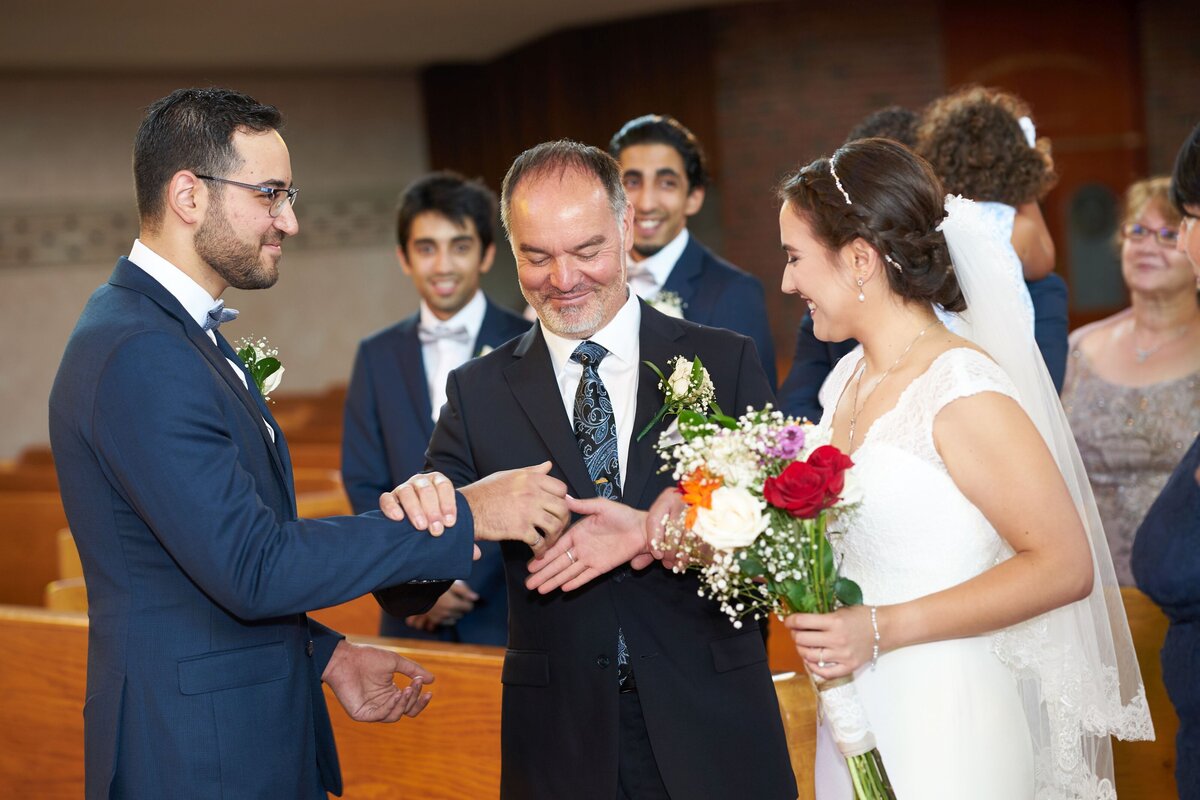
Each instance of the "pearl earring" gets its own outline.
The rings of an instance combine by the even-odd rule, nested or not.
[[[858,277],[856,282],[859,289],[859,293],[856,299],[860,302],[865,302],[865,295],[863,292],[864,281],[862,277]]]

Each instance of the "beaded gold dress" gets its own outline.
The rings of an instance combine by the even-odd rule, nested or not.
[[[1135,585],[1129,562],[1135,534],[1146,513],[1190,445],[1200,434],[1200,372],[1145,386],[1127,386],[1111,383],[1097,375],[1085,354],[1077,347],[1072,347],[1061,397],[1095,496],[1120,585]]]

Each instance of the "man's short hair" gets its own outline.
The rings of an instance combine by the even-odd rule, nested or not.
[[[887,138],[901,143],[915,151],[917,138],[917,130],[920,119],[918,114],[911,110],[894,104],[874,111],[856,125],[847,135],[846,142],[870,138]]]
[[[556,172],[560,177],[571,170],[596,178],[604,188],[612,213],[618,221],[622,219],[627,205],[626,194],[621,180],[619,164],[614,158],[598,148],[570,140],[565,139],[542,143],[523,152],[513,162],[503,180],[501,195],[501,218],[506,234],[511,237],[510,219],[512,197],[522,180]]]
[[[397,214],[397,242],[406,253],[413,222],[417,216],[425,212],[436,212],[462,228],[466,219],[472,220],[484,251],[493,244],[495,234],[494,223],[497,207],[496,194],[478,179],[471,180],[453,171],[440,171],[425,175],[411,183],[402,193]]]
[[[260,104],[252,97],[233,90],[214,87],[179,89],[149,106],[136,134],[134,148],[134,175],[139,217],[153,227],[161,222],[166,208],[164,189],[176,173],[182,169],[223,178],[242,165],[232,141],[233,134],[240,130],[263,132],[282,128],[282,114],[273,106]]]
[[[706,187],[710,180],[703,150],[697,137],[676,119],[666,115],[648,114],[629,121],[610,139],[609,153],[618,159],[625,148],[641,144],[665,144],[675,149],[683,160],[689,191]]]
[[[1171,182],[1171,200],[1179,214],[1186,214],[1185,205],[1200,205],[1200,123],[1193,130],[1178,153],[1174,167]]]

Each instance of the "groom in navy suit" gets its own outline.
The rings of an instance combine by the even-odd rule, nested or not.
[[[536,470],[521,470],[453,492],[442,476],[421,476],[399,492],[442,497],[441,513],[415,522],[442,533],[437,539],[380,515],[298,520],[287,444],[252,377],[218,328],[237,316],[217,299],[226,288],[265,289],[276,281],[284,240],[298,232],[290,162],[276,109],[226,89],[184,89],[152,104],[138,131],[133,154],[141,230],[129,258],[120,258],[109,282],[92,294],[68,343],[50,398],[50,433],[65,509],[82,558],[89,599],[88,687],[85,708],[85,777],[87,798],[323,798],[343,787],[321,683],[326,682],[352,718],[388,722],[421,712],[429,698],[420,688],[433,677],[416,664],[384,649],[347,643],[340,635],[306,618],[305,612],[390,586],[389,602],[423,611],[448,581],[469,574],[473,537],[517,536],[536,546],[555,519],[565,519],[564,485]],[[396,672],[413,679],[403,690],[393,683]]]
[[[769,402],[773,396],[751,339],[735,333],[665,316],[628,291],[625,257],[633,239],[634,209],[626,200],[616,160],[596,148],[565,141],[542,144],[518,156],[505,178],[502,205],[523,294],[540,319],[530,332],[451,372],[446,401],[429,447],[429,465],[461,485],[517,464],[549,461],[576,498],[605,497],[645,510],[672,481],[659,468],[653,445],[668,424],[660,422],[639,440],[637,434],[654,416],[663,399],[646,360],[665,368],[668,358],[700,356],[712,375],[719,405],[732,413]],[[502,545],[508,583],[510,631],[503,669],[501,797],[507,800],[658,800],[795,799],[796,788],[758,622],[737,631],[713,602],[698,596],[698,579],[655,566],[639,571],[624,563],[575,592],[539,594],[526,588],[528,548]]]
[[[757,278],[722,259],[689,234],[686,221],[701,210],[710,180],[702,147],[696,136],[672,116],[650,114],[628,121],[611,139],[608,152],[619,161],[624,187],[634,210],[633,246],[630,252],[629,280],[632,290],[660,310],[696,323],[732,330],[752,338],[772,389],[776,386],[775,353],[768,322],[763,286]],[[671,307],[676,297],[682,307]]]
[[[380,495],[424,469],[426,447],[445,399],[446,375],[464,362],[527,331],[530,322],[494,304],[479,288],[480,276],[490,270],[495,255],[494,226],[497,211],[495,194],[481,183],[447,171],[422,176],[403,191],[398,214],[398,259],[404,273],[411,279],[421,299],[419,312],[362,341],[357,354],[346,400],[342,454],[342,472],[347,492],[356,514],[377,508]],[[507,603],[499,544],[481,543],[482,554],[466,580],[456,581],[427,613],[404,618],[382,613],[381,635],[504,646],[507,634]]]

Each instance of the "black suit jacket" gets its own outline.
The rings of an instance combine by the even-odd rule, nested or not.
[[[342,452],[342,476],[354,512],[363,513],[377,508],[379,495],[424,469],[426,448],[434,427],[423,355],[418,333],[420,314],[415,314],[361,341],[346,398]],[[385,612],[381,617],[380,635],[504,646],[507,634],[507,605],[502,561],[498,543],[481,542],[482,557],[474,563],[467,581],[479,597],[474,609],[453,625],[442,626],[432,633],[409,627],[402,618]],[[489,301],[472,352],[493,348],[527,331],[531,323]]]
[[[795,798],[796,790],[759,626],[753,623],[736,630],[713,602],[697,597],[698,581],[693,575],[677,575],[657,565],[638,572],[621,567],[577,591],[543,596],[524,588],[530,551],[523,543],[503,544],[510,608],[509,646],[503,667],[502,798],[612,798],[617,792],[618,712],[615,639],[620,626],[629,647],[653,751],[670,796],[692,800],[735,798]],[[554,378],[550,356],[539,328],[450,373],[447,401],[429,446],[429,465],[462,485],[494,472],[553,460],[553,475],[566,483],[574,497],[596,496]],[[662,367],[674,356],[700,356],[712,375],[720,407],[732,414],[773,399],[750,338],[667,317],[641,304],[640,357]],[[652,447],[666,422],[630,446],[623,501],[644,510],[671,482]],[[651,369],[643,367],[639,377],[634,435],[651,419],[663,401]]]

